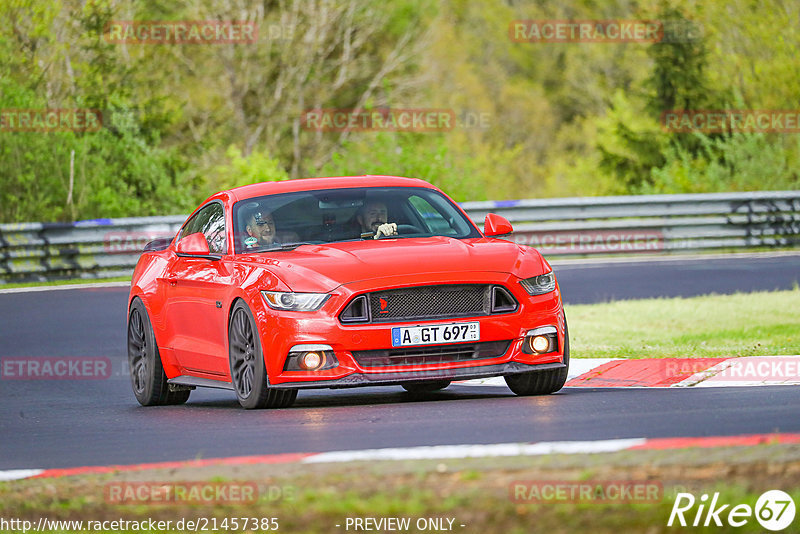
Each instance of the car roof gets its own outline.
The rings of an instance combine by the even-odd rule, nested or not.
[[[267,195],[291,192],[327,189],[366,187],[421,187],[439,190],[430,183],[419,179],[380,175],[365,175],[363,176],[335,177],[294,179],[284,181],[264,182],[237,187],[230,190],[221,192],[214,196],[227,193],[234,201]]]

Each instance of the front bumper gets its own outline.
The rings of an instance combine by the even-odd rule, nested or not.
[[[344,325],[338,319],[339,314],[354,296],[373,287],[343,286],[337,289],[321,309],[314,313],[291,312],[277,313],[264,306],[254,310],[260,333],[270,386],[284,388],[342,388],[381,385],[391,385],[417,381],[440,380],[462,380],[499,376],[564,367],[563,355],[565,323],[559,288],[545,295],[529,296],[519,285],[515,277],[492,279],[476,273],[473,280],[458,280],[462,282],[478,282],[501,284],[512,292],[519,304],[515,312],[476,317],[376,324]],[[472,360],[385,366],[361,366],[352,352],[392,349],[391,328],[399,326],[417,326],[421,324],[447,324],[461,322],[480,322],[480,342],[504,341],[509,343],[508,350],[496,357]],[[285,371],[284,364],[290,348],[299,344],[322,344],[331,346],[338,363],[334,368],[318,371]],[[556,351],[544,354],[527,354],[522,351],[523,339],[529,330],[552,325],[557,329],[558,346]]]
[[[534,371],[541,371],[564,368],[566,364],[560,363],[552,363],[533,365],[522,364],[515,362],[509,362],[504,364],[490,365],[474,367],[406,372],[361,373],[356,372],[339,379],[296,382],[284,382],[280,384],[281,388],[301,389],[324,388],[329,388],[333,389],[383,385],[397,385],[417,381],[444,380],[466,380],[501,376]]]

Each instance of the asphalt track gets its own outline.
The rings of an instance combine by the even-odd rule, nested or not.
[[[246,455],[428,445],[724,435],[799,431],[800,388],[784,387],[683,389],[595,389],[567,388],[555,396],[518,398],[502,387],[454,385],[444,391],[412,398],[398,387],[346,390],[318,390],[301,392],[293,409],[242,411],[229,391],[196,390],[186,406],[142,408],[135,402],[125,370],[125,287],[0,294],[0,358],[17,357],[80,356],[110,358],[114,371],[104,380],[0,380],[0,469],[43,468],[136,463]],[[597,264],[558,264],[556,270],[567,303],[580,303],[620,299],[792,288],[800,279],[800,255],[771,256]]]

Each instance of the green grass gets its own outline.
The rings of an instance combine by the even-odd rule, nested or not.
[[[715,295],[687,298],[618,301],[599,304],[565,306],[570,329],[571,357],[643,358],[781,355],[800,355],[800,288],[787,291],[765,292],[728,295]]]
[[[719,492],[719,503],[754,505],[759,495],[769,489],[782,489],[800,503],[800,447],[796,444],[764,444],[755,446],[657,451],[631,451],[586,455],[554,455],[409,462],[359,462],[322,466],[251,465],[240,471],[230,471],[224,479],[258,484],[260,497],[253,504],[190,504],[162,503],[127,505],[107,503],[104,489],[109,482],[142,481],[166,483],[184,480],[220,480],[199,468],[178,472],[170,470],[83,476],[0,483],[0,517],[35,521],[41,517],[66,520],[169,520],[205,518],[259,517],[278,518],[281,532],[345,532],[346,518],[408,517],[415,523],[418,518],[454,518],[454,531],[466,534],[476,532],[542,532],[567,533],[676,532],[666,526],[677,492],[689,492],[697,496]],[[624,481],[653,483],[662,487],[657,499],[644,504],[620,503],[513,500],[515,484],[549,480],[590,482],[593,486]],[[752,518],[744,528],[683,529],[692,532],[760,532],[758,524]],[[269,487],[292,488],[276,496],[270,496]]]

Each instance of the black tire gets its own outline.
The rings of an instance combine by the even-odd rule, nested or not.
[[[565,318],[564,353],[564,362],[566,367],[558,369],[539,371],[535,371],[505,376],[507,385],[513,393],[520,396],[543,395],[554,393],[560,390],[564,385],[567,378],[569,366],[569,336]]]
[[[169,391],[166,403],[164,404],[171,405],[179,405],[185,403],[188,399],[192,390],[185,390]]]
[[[278,389],[269,387],[261,343],[252,314],[243,301],[238,301],[232,310],[229,325],[229,360],[232,383],[240,405],[246,409],[283,408],[291,406],[295,401],[297,394],[297,389]]]
[[[128,320],[128,358],[132,388],[137,401],[144,406],[169,405],[182,404],[189,399],[190,390],[170,392],[150,320],[144,305],[139,298],[135,298],[131,304]]]
[[[430,381],[423,381],[403,383],[401,385],[407,392],[414,393],[430,392],[445,389],[450,385],[451,381],[449,380],[432,380]]]

